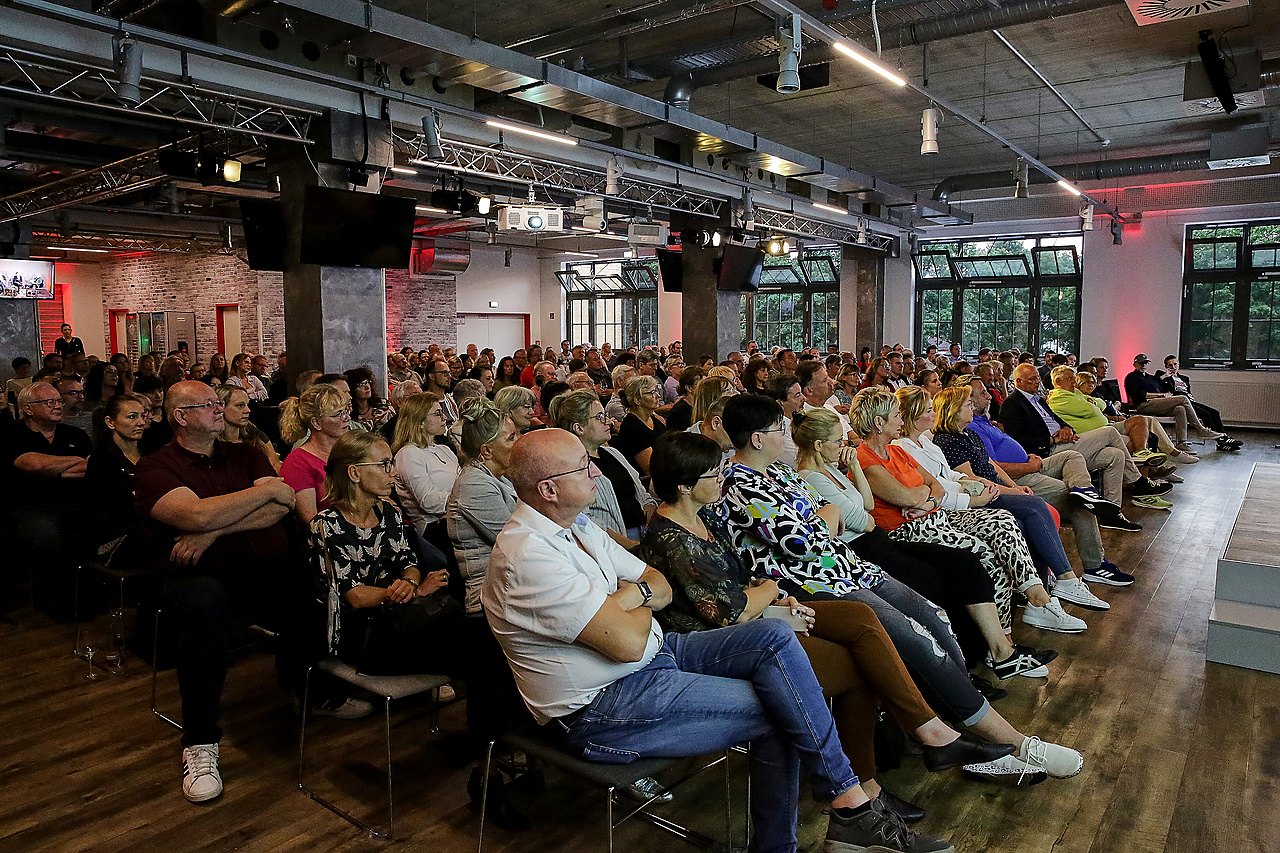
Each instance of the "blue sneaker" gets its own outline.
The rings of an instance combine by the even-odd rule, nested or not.
[[[1127,586],[1133,584],[1135,580],[1134,576],[1120,570],[1112,563],[1104,558],[1098,567],[1084,572],[1083,577],[1086,581],[1115,586]]]

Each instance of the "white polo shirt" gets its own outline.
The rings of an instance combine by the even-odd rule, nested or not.
[[[590,703],[609,684],[645,667],[661,648],[664,633],[653,619],[645,652],[638,662],[615,662],[576,639],[621,581],[638,581],[646,564],[626,551],[585,515],[580,515],[571,528],[564,527],[520,501],[496,541],[480,598],[490,626],[507,656],[523,700],[539,724],[562,717]]]

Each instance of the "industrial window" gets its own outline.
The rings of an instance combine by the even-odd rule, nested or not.
[[[922,242],[913,257],[916,280],[916,343],[918,352],[932,344],[945,351],[953,342],[960,343],[964,352],[972,354],[985,347],[1001,350],[1015,347],[1024,351],[1078,351],[1082,272],[1081,255],[1083,240],[1081,233],[1056,235],[992,237],[971,240]]]
[[[1185,234],[1184,280],[1180,355],[1187,367],[1220,367],[1234,369],[1280,367],[1280,220],[1187,226]]]
[[[566,294],[569,338],[573,344],[600,344],[607,341],[616,349],[657,344],[657,288],[658,272],[656,259],[636,259],[632,260],[572,263],[556,274]]]
[[[807,246],[802,250],[776,257],[765,257],[759,291],[742,297],[742,320],[740,328],[744,348],[747,341],[756,339],[764,349],[776,345],[798,350],[809,345],[822,348],[839,342],[839,286],[841,251],[839,247]]]

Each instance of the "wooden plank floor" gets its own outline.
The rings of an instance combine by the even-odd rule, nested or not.
[[[1095,588],[1114,605],[1108,614],[1088,614],[1089,632],[1071,637],[1022,629],[1018,635],[1061,650],[1048,681],[1015,679],[999,709],[1023,730],[1076,746],[1087,755],[1082,775],[1020,791],[965,782],[956,772],[928,775],[912,757],[881,781],[931,810],[922,827],[949,838],[960,851],[1054,851],[1060,853],[1280,851],[1280,677],[1205,662],[1206,622],[1213,598],[1214,572],[1253,462],[1280,462],[1275,433],[1252,433],[1240,454],[1207,452],[1200,464],[1181,469],[1188,482],[1174,490],[1174,512],[1133,511],[1147,527],[1141,534],[1105,533],[1112,560],[1138,575],[1138,584],[1126,590]],[[225,698],[227,734],[221,747],[226,794],[213,804],[191,806],[180,797],[177,734],[150,715],[148,669],[136,662],[132,677],[84,681],[85,665],[71,656],[69,629],[39,617],[34,625],[0,625],[0,851],[137,850],[367,850],[382,847],[296,790],[297,723],[265,655],[250,655],[234,665]],[[431,735],[421,707],[395,717],[398,848],[446,853],[474,849],[478,822],[467,808],[461,707],[445,709],[439,735]],[[383,820],[380,719],[355,722],[319,721],[310,751],[325,791]],[[523,796],[524,808],[538,820],[531,833],[486,832],[487,849],[517,851],[602,850],[603,801],[551,773],[547,791]],[[692,782],[665,811],[712,834],[723,823],[717,810],[722,777]],[[626,825],[617,834],[619,850],[693,850],[645,826]],[[803,803],[802,849],[820,850],[825,821],[816,802]],[[176,709],[173,673],[161,674],[161,702]]]

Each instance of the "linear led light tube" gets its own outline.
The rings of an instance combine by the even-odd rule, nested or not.
[[[836,40],[832,42],[832,47],[838,51],[889,81],[900,87],[905,87],[908,81],[874,60],[864,55],[845,42]]]
[[[1070,183],[1065,180],[1060,180],[1056,182],[1058,186],[1075,196],[1079,197],[1082,196],[1082,191],[1078,189]]]
[[[811,202],[812,206],[817,209],[833,213],[845,215],[849,215],[849,210],[825,203],[819,202]]]
[[[44,247],[49,250],[66,251],[93,253],[110,253],[109,249],[70,246],[51,245]]]
[[[444,209],[433,207],[420,205],[415,207],[416,212],[431,213],[448,214],[451,212]]]
[[[578,146],[577,139],[557,134],[549,133],[499,121],[487,120],[486,125],[502,130],[514,132],[561,144],[572,146]]]
[[[561,255],[568,255],[595,258],[599,258],[599,255],[595,253],[583,252],[566,250],[562,250]]]
[[[416,176],[419,172],[415,169],[397,166],[391,166],[389,169],[392,173],[404,175]]]

